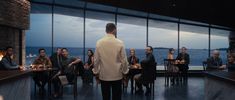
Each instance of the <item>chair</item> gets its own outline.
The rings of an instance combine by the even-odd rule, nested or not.
[[[174,64],[175,60],[176,59],[164,59],[164,73],[165,81],[165,85],[168,86],[169,85],[169,81],[172,76],[173,78],[174,73],[170,70],[171,65]]]
[[[154,66],[155,66],[155,68],[156,69],[154,74],[154,79],[151,82],[148,83],[148,85],[151,85],[149,86],[151,90],[151,94],[154,96],[154,90],[155,90],[155,81],[157,76],[157,63],[155,62]],[[137,88],[136,87],[137,87],[137,85],[135,81],[135,86],[134,86],[134,89],[136,92]],[[134,78],[134,77],[133,77]],[[133,80],[134,80],[134,79]]]
[[[80,65],[84,65],[82,63],[77,65],[71,66],[73,71],[72,74],[73,72],[74,77],[73,81],[68,83],[69,84],[61,85],[61,88],[60,86],[62,97],[63,95],[63,90],[64,86],[71,85],[73,85],[73,90],[74,98],[78,97],[77,96],[77,77],[80,75],[78,73]]]
[[[207,61],[203,61],[202,63],[203,67],[203,71],[206,71],[207,67]]]

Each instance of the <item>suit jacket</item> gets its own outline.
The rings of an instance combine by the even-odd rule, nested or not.
[[[179,54],[176,59],[176,60],[180,60],[180,61],[184,59],[185,61],[185,62],[184,66],[188,68],[188,66],[190,62],[190,58],[189,54],[185,53],[186,54],[180,53]]]
[[[57,53],[55,53],[51,55],[50,59],[53,67],[58,69],[59,71],[62,67],[61,63],[62,59],[61,55],[58,56]]]
[[[142,71],[143,82],[146,83],[153,82],[151,81],[155,80],[156,76],[156,67],[155,56],[154,58],[153,54],[147,54],[145,59],[141,61]]]

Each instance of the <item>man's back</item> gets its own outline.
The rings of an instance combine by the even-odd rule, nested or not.
[[[125,50],[124,45],[122,41],[118,39],[116,39],[114,35],[110,34],[107,34],[107,35],[98,41],[96,46],[95,59],[95,66],[99,67],[100,68],[96,70],[99,74],[99,78],[102,80],[109,81],[118,80],[122,79],[122,75],[123,73],[127,73],[128,71],[127,64],[128,66]]]

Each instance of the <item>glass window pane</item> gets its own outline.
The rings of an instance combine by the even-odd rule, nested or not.
[[[178,33],[177,29],[178,25],[177,23],[163,22],[164,21],[149,20],[149,31],[148,38],[149,42],[148,42],[151,47],[152,45],[155,49],[154,48],[154,53],[156,56],[158,63],[158,65],[163,65],[163,60],[167,58],[168,50],[170,48],[174,48],[176,50],[175,53],[174,57],[175,59],[177,55],[178,45]]]
[[[30,16],[30,29],[26,31],[26,63],[27,65],[31,64],[38,54],[38,49],[41,48],[45,48],[46,50],[47,55],[50,55],[52,51],[51,49],[52,43],[52,34],[51,36],[52,30],[52,16],[51,12],[49,13],[31,13]],[[51,7],[49,6],[36,4],[32,4],[32,6],[36,6],[37,8],[41,8],[46,9],[49,11],[51,11]]]
[[[124,16],[118,15],[117,18],[118,23],[117,26],[117,38],[121,39],[125,44],[126,48],[128,52],[127,53],[129,56],[129,49],[131,48],[135,48],[136,50],[136,56],[140,58],[141,61],[145,56],[145,50],[144,50],[146,46],[146,19],[143,19],[134,17]]]
[[[198,66],[202,66],[202,61],[206,60],[208,57],[208,48],[209,42],[208,44],[209,39],[208,32],[208,27],[204,27],[194,26],[190,25],[180,24],[180,47],[186,47],[189,55],[190,55],[190,64],[191,70],[195,70],[202,69],[202,67],[196,67]]]
[[[220,51],[220,55],[222,59],[224,65],[227,61],[227,51],[226,51],[229,46],[229,37],[230,31],[217,29],[212,28],[211,31],[211,54],[213,50],[216,49]]]
[[[72,56],[83,58],[83,16],[83,10],[73,9],[59,7],[55,7],[54,12],[56,13],[54,16],[54,47],[63,47],[68,48],[71,57]],[[68,12],[71,14],[67,15],[67,13],[63,15],[63,12]],[[72,15],[74,16],[71,16]]]

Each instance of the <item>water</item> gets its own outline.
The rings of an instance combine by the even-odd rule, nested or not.
[[[206,60],[208,57],[208,50],[206,49],[188,49],[188,53],[190,56],[190,65],[193,66],[202,66],[202,61]],[[31,64],[38,54],[38,49],[42,48],[40,47],[26,47],[26,64],[29,65]],[[154,51],[153,53],[157,62],[158,62],[158,65],[163,65],[163,60],[167,57],[168,49],[154,49]],[[69,55],[75,57],[81,57],[79,58],[84,59],[84,57],[83,48],[67,48],[69,51]],[[136,56],[141,60],[143,60],[145,57],[145,50],[143,49],[136,49]],[[224,64],[227,60],[226,58],[227,56],[227,52],[225,50],[221,50],[220,53]],[[50,47],[44,47],[48,56],[50,56],[52,53],[52,48]],[[87,49],[93,49],[91,50],[95,51],[95,48],[86,48],[85,51],[89,50]],[[176,59],[177,53],[178,51],[176,49],[174,56]],[[129,55],[129,49],[126,49],[127,55]],[[87,60],[86,52],[85,53],[85,60],[86,58]],[[54,51],[56,51],[55,48]]]

